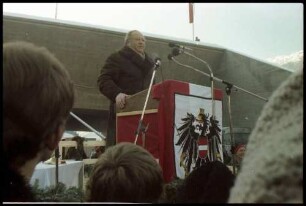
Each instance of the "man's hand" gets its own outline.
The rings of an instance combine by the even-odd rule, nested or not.
[[[126,101],[126,98],[130,96],[128,95],[123,93],[119,93],[116,97],[115,99],[116,101],[116,105],[121,109],[123,109],[125,105]]]

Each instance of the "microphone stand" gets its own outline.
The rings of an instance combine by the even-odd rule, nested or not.
[[[246,90],[242,88],[230,83],[220,79],[216,77],[213,77],[213,79],[224,84],[228,84],[233,85],[231,86],[237,89],[235,90],[240,90],[246,93],[258,98],[267,102],[269,101],[265,98],[253,93]],[[190,68],[206,76],[211,77],[211,76],[206,73],[202,71],[192,67],[188,65],[186,65],[179,63],[176,59],[175,61],[174,57],[171,57],[171,61],[172,60],[178,64],[182,66]],[[186,53],[188,52],[183,52]]]
[[[197,57],[193,55],[188,52],[186,52],[183,48],[182,52],[186,54],[200,61],[206,65],[210,72],[211,89],[212,107],[212,115],[213,123],[215,120],[215,107],[214,90],[214,81],[213,83],[214,76],[212,71],[208,63]],[[217,143],[218,144],[215,138],[215,136],[213,136],[211,140],[208,140],[211,145],[211,146],[208,148],[212,150],[210,152],[209,150],[210,157],[211,155],[210,160],[212,161],[216,160],[216,151],[215,147]],[[222,160],[222,156],[221,154],[221,158]]]
[[[233,85],[229,83],[226,82],[225,84],[227,85],[226,88],[226,93],[228,97],[228,111],[229,115],[230,131],[231,148],[232,155],[233,167],[233,174],[236,175],[236,156],[233,152],[233,149],[235,145],[235,140],[233,134],[233,126],[232,121],[231,108],[230,104],[231,106],[231,98],[230,100],[231,89]]]
[[[212,76],[208,74],[193,67],[188,65],[185,65],[179,62],[173,57],[169,56],[172,58],[169,58],[179,65],[182,66],[193,69],[193,70],[213,79],[226,85],[226,92],[228,96],[228,105],[229,119],[230,125],[231,143],[232,147],[234,146],[234,142],[233,129],[231,110],[230,97],[230,95],[232,87],[236,88],[236,92],[238,90],[240,90],[244,92],[267,102],[268,100],[258,95],[241,88],[235,85],[228,82],[215,77],[210,77]],[[235,175],[235,163],[233,163],[233,169]],[[208,65],[206,62],[204,63]],[[203,62],[205,61],[200,60]],[[235,155],[231,156],[234,157],[234,156]],[[196,58],[198,59],[197,56]],[[185,53],[187,53],[186,51]]]
[[[59,180],[58,167],[59,153],[59,148],[58,145],[55,151],[55,158],[56,164],[55,162],[56,166],[56,181],[55,184],[56,182],[56,187],[58,187]]]
[[[211,72],[211,75],[209,75],[206,73],[199,70],[188,65],[185,65],[180,63],[172,57],[170,58],[176,63],[180,65],[185,67],[190,68],[200,73],[205,75],[206,76],[210,77],[212,88],[211,86],[212,92],[211,90],[212,102],[212,114],[213,122],[215,119],[215,104],[213,86],[213,82],[214,76],[213,78],[213,73]],[[218,146],[220,152],[221,147],[218,143],[215,138],[215,136],[214,136],[210,139],[208,139],[208,148],[209,160],[211,161],[215,161],[216,159],[216,148],[214,147]],[[205,64],[207,64],[210,71],[211,71],[209,66],[205,61]],[[223,161],[222,154],[221,156],[221,160]]]
[[[151,90],[153,83],[153,79],[154,81],[156,71],[158,67],[160,67],[161,62],[160,61],[158,58],[155,63],[153,68],[153,72],[150,83],[146,97],[145,103],[142,112],[141,117],[139,121],[138,127],[137,127],[135,139],[134,144],[138,143],[137,142],[140,131],[141,131],[143,135],[142,134],[143,143],[143,147],[145,147],[145,134],[148,128],[148,125],[145,127],[142,122],[143,122],[144,114],[147,104],[151,91]]]

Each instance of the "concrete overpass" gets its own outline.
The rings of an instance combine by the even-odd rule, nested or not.
[[[127,31],[59,20],[22,15],[3,13],[3,42],[19,40],[28,41],[47,48],[51,51],[61,60],[68,70],[74,82],[76,90],[76,101],[73,110],[74,113],[97,130],[106,134],[106,126],[109,102],[107,98],[100,94],[97,85],[97,78],[106,59],[110,54],[122,47],[124,37]],[[147,39],[147,53],[157,53],[162,61],[162,66],[156,73],[156,77],[157,83],[167,79],[171,79],[183,81],[206,86],[210,86],[210,82],[209,78],[189,69],[179,66],[166,58],[171,51],[168,45],[170,42],[176,42],[185,46],[192,48],[192,54],[206,61],[212,69],[215,77],[229,82],[239,87],[268,99],[273,91],[291,74],[291,72],[276,66],[230,50],[216,45],[209,45],[203,43],[153,35],[144,33]],[[231,106],[233,122],[233,127],[248,127],[252,129],[265,103],[266,102],[239,90],[235,91],[233,90],[231,94]],[[190,65],[204,72],[209,72],[205,65],[187,55],[181,55],[176,58],[185,64]],[[227,97],[225,91],[225,85],[215,81],[215,87],[224,90],[223,113],[223,127],[229,126],[229,121],[227,105]],[[89,130],[72,117],[70,117],[67,126],[67,130]]]

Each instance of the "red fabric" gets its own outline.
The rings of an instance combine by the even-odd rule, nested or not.
[[[194,22],[193,17],[194,19],[193,8],[193,3],[189,3],[189,23],[193,23]]]
[[[175,172],[175,167],[173,145],[173,136],[174,108],[174,93],[177,92],[183,94],[189,94],[189,84],[184,82],[177,81],[171,80],[167,80],[161,84],[157,84],[152,90],[152,98],[160,100],[158,111],[158,121],[160,126],[159,129],[159,136],[160,154],[159,161],[164,173],[164,178],[165,182],[170,182],[174,178]]]
[[[141,115],[140,113],[139,115],[121,116],[117,117],[117,142],[130,142],[134,143],[139,122]],[[143,120],[143,124],[148,127],[148,129],[145,134],[145,144],[144,148],[148,150],[155,158],[159,159],[159,147],[157,143],[158,143],[158,125],[156,120],[157,118],[157,113],[151,113],[149,114],[145,114]],[[142,135],[142,133],[140,133],[137,140],[136,144],[142,146],[143,146]]]

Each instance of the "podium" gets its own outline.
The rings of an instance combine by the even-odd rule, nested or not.
[[[143,125],[147,128],[145,133],[140,132],[138,137],[137,144],[148,150],[158,161],[163,171],[164,181],[167,183],[173,180],[175,177],[184,178],[185,174],[184,169],[180,166],[180,161],[182,146],[176,144],[181,134],[178,130],[187,114],[188,113],[196,117],[200,111],[210,115],[212,111],[211,88],[199,85],[173,80],[167,80],[159,84],[153,85],[146,108],[143,120]],[[134,144],[137,129],[142,112],[148,90],[144,90],[128,98],[124,109],[116,108],[116,137],[117,143],[122,142],[133,142]],[[218,89],[214,89],[215,109],[215,115],[222,129],[222,91]]]

